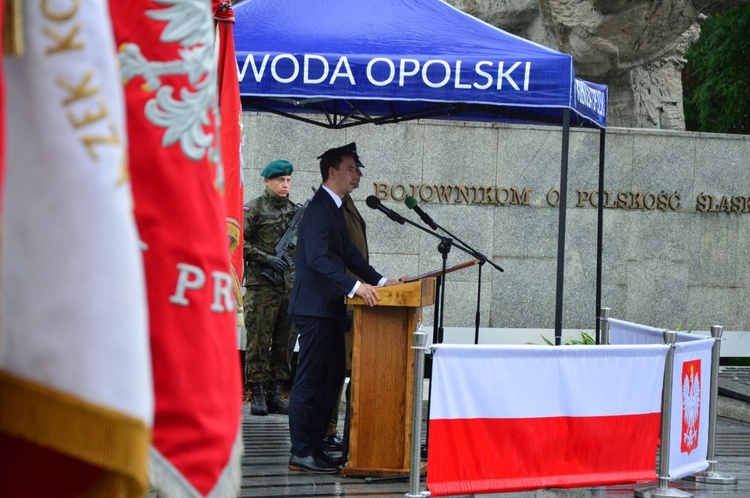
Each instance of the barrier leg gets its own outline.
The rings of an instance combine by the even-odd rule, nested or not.
[[[600,344],[605,345],[609,345],[610,343],[609,326],[608,319],[610,316],[611,308],[603,307],[601,310],[600,324],[601,334],[601,339]]]
[[[715,471],[715,465],[718,463],[715,458],[715,439],[718,396],[718,378],[720,355],[720,345],[723,332],[723,326],[715,325],[711,327],[711,335],[715,342],[712,348],[711,381],[709,400],[708,443],[707,458],[709,465],[706,470],[683,478],[685,480],[711,484],[735,484],[739,481],[735,477]]]
[[[693,494],[674,488],[669,488],[669,451],[670,445],[672,389],[676,331],[664,331],[664,342],[670,346],[666,358],[663,387],[662,400],[661,435],[658,481],[658,487],[638,489],[634,491],[634,496],[641,498],[651,498],[672,497],[693,498]]]
[[[429,491],[420,492],[421,454],[421,432],[422,422],[423,400],[424,369],[425,355],[429,351],[426,346],[427,340],[427,334],[423,331],[421,322],[414,334],[414,379],[412,405],[412,428],[410,464],[409,492],[404,495],[408,498],[421,498],[430,495]]]

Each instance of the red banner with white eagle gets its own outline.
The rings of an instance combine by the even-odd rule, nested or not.
[[[217,73],[218,93],[221,127],[220,127],[221,156],[226,178],[224,196],[227,212],[227,225],[231,266],[233,279],[233,291],[238,311],[237,320],[238,342],[244,340],[244,325],[241,312],[242,304],[241,290],[244,266],[243,253],[243,204],[244,192],[241,162],[241,147],[242,135],[241,108],[233,32],[234,14],[229,0],[213,0],[213,8],[216,27],[216,45],[218,69]]]
[[[109,0],[125,89],[130,156],[136,220],[141,236],[147,284],[155,398],[155,414],[149,478],[160,498],[204,496],[235,496],[239,483],[239,459],[241,452],[241,387],[235,332],[235,309],[227,241],[226,209],[222,195],[225,180],[218,146],[216,61],[214,55],[214,26],[210,0],[134,0],[127,2]]]

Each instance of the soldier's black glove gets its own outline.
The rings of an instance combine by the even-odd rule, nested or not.
[[[283,258],[274,256],[267,262],[266,266],[271,269],[277,272],[282,273],[290,266]]]

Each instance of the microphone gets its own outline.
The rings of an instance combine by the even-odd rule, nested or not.
[[[416,212],[424,223],[428,225],[432,230],[437,230],[438,228],[437,224],[432,220],[432,218],[419,207],[416,199],[411,196],[407,196],[404,202],[407,207],[412,210]]]
[[[374,195],[371,195],[366,198],[366,205],[372,209],[376,209],[382,212],[392,220],[397,222],[403,225],[405,223],[405,219],[400,215],[392,210],[382,205],[381,201]]]

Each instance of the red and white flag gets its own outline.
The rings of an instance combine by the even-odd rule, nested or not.
[[[115,51],[106,0],[61,0],[25,1],[21,4],[26,51],[21,56],[4,58],[7,98],[3,116],[11,124],[4,139],[8,157],[2,208],[2,310],[0,322],[0,497],[142,497],[147,489],[146,469],[153,412],[153,399],[143,266],[133,214],[133,200],[127,172],[127,145],[123,95],[115,60]]]
[[[709,402],[711,375],[712,351],[715,339],[710,338],[676,344],[673,372],[672,399],[670,424],[669,479],[679,479],[703,470],[707,468]]]
[[[216,35],[215,39],[218,63],[217,81],[220,116],[220,137],[222,162],[226,177],[224,198],[227,211],[227,227],[229,239],[229,248],[233,282],[233,294],[236,299],[238,344],[244,341],[244,321],[242,317],[242,283],[244,266],[243,251],[243,209],[244,193],[241,152],[242,133],[241,106],[233,30],[235,19],[230,0],[213,0],[214,17],[216,26]]]
[[[432,495],[500,492],[551,487],[584,487],[655,479],[655,458],[660,425],[661,394],[667,346],[470,346],[438,345],[434,354],[429,433],[427,485]]]
[[[159,498],[211,496],[217,498],[236,495],[239,485],[242,444],[240,424],[242,392],[235,332],[235,310],[227,240],[226,209],[223,198],[224,179],[217,139],[217,92],[214,26],[210,0],[109,0],[125,88],[135,213],[144,249],[155,397],[155,415],[149,477]]]

